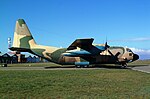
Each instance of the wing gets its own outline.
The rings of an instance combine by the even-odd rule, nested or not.
[[[97,54],[101,53],[102,51],[106,50],[105,47],[106,46],[97,47],[92,45],[94,39],[92,38],[89,38],[85,39],[77,39],[66,49],[69,50],[73,50],[78,48],[76,47],[78,47],[84,50],[89,52],[89,53],[93,55],[94,53],[94,55]]]
[[[92,38],[88,38],[90,39],[77,39],[66,49],[68,50],[72,50],[77,48],[78,47],[82,49],[85,49],[86,50],[91,48],[92,47],[92,43],[94,39]]]

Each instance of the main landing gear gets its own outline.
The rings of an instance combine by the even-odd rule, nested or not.
[[[121,63],[122,67],[121,65],[121,68],[127,68],[127,64],[125,63]]]
[[[88,68],[90,66],[88,65],[77,65],[74,67],[79,68]]]

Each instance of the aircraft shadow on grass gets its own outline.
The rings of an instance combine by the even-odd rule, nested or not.
[[[114,65],[116,66],[111,65],[107,66],[108,65],[97,65],[89,67],[86,68],[90,68],[103,69],[101,68],[108,69],[131,69],[135,67],[147,66],[149,65],[128,65],[128,67],[123,67],[119,65]],[[64,66],[66,67],[61,66],[57,66],[49,67],[51,66],[47,67],[49,66],[43,68],[48,69],[61,68],[77,68],[74,66]],[[79,68],[83,68],[85,67],[81,67]]]

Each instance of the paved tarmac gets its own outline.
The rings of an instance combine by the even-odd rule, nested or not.
[[[143,72],[150,73],[150,65],[148,66],[143,66],[133,67],[132,70],[140,71]]]
[[[80,69],[84,70],[89,69],[89,70],[98,69],[122,69],[119,67],[112,67],[108,68],[107,66],[107,68],[103,67],[99,67],[89,68],[81,68],[67,67],[69,68],[65,67],[0,67],[0,70],[82,70]],[[126,69],[130,69],[142,72],[149,73],[150,73],[150,65],[148,66],[136,66],[138,67],[134,66],[136,67],[130,67]]]
[[[44,67],[0,67],[0,70],[44,70]]]

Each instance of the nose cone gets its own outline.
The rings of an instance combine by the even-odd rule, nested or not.
[[[138,60],[139,58],[140,57],[136,54],[133,55],[133,60],[132,61]]]

